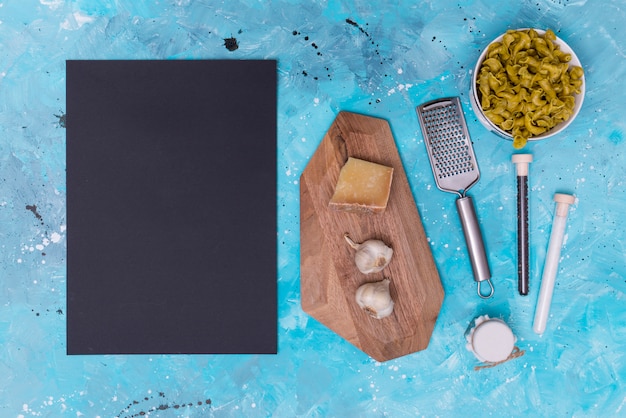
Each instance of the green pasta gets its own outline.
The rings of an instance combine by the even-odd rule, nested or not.
[[[480,106],[489,120],[499,127],[513,136],[513,144],[515,148],[523,148],[529,138],[545,133],[560,123],[570,118],[574,111],[575,95],[581,93],[584,71],[580,66],[570,66],[571,54],[561,51],[556,41],[556,36],[552,30],[547,30],[543,36],[533,29],[521,31],[509,30],[503,36],[501,41],[490,44],[477,76],[477,89]]]

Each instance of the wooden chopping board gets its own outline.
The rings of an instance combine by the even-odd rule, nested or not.
[[[340,112],[300,177],[301,299],[303,310],[376,360],[385,361],[425,349],[428,345],[444,298],[444,293],[439,276],[408,181],[389,126],[385,120],[349,112]],[[328,208],[340,171],[349,156],[393,167],[394,171],[388,206],[382,214],[358,214],[335,211]],[[343,238],[346,232],[356,243],[370,239],[381,239],[395,250],[390,263],[382,272],[365,275],[358,270],[354,263],[354,251]],[[391,279],[390,292],[395,303],[393,314],[383,319],[372,318],[356,304],[354,294],[362,283],[379,281],[385,278]]]

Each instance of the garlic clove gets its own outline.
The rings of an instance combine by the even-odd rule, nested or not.
[[[365,274],[376,273],[382,271],[389,263],[393,254],[393,249],[380,240],[374,239],[367,240],[362,243],[356,243],[350,238],[348,234],[344,234],[344,238],[352,248],[356,250],[354,258],[355,263],[360,271]]]
[[[357,290],[355,296],[357,304],[371,316],[377,319],[381,319],[388,316],[393,312],[394,304],[390,294],[390,280],[388,279],[381,280],[383,281],[366,283],[360,286]]]

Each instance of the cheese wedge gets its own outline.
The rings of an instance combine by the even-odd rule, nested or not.
[[[390,193],[393,173],[394,168],[356,158],[350,157],[341,169],[334,193],[329,203],[329,207],[335,210],[356,213],[382,213],[386,208]]]

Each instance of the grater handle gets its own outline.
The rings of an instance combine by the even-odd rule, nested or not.
[[[491,278],[490,270],[487,259],[482,236],[478,222],[473,202],[470,196],[464,196],[456,199],[456,204],[465,237],[475,281],[480,283]]]

